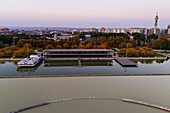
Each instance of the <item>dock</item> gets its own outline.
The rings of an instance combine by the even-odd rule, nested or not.
[[[124,102],[128,102],[138,104],[147,106],[159,109],[170,112],[170,109],[169,108],[158,105],[144,102],[144,101],[135,100],[131,99],[123,98],[122,101]]]
[[[137,64],[127,58],[122,57],[118,57],[116,58],[115,59],[116,63],[117,62],[124,67],[137,67]]]

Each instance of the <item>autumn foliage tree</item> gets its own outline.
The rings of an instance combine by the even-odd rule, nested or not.
[[[4,52],[0,52],[0,58],[1,58],[5,56]]]
[[[57,45],[56,48],[58,49],[62,49],[62,46],[61,45]]]
[[[151,47],[154,49],[167,49],[167,48],[169,44],[169,42],[167,38],[163,36],[160,36],[159,39],[158,39],[153,42]]]
[[[86,47],[83,45],[81,45],[77,48],[81,49],[85,49]]]
[[[108,39],[108,43],[109,47],[115,47],[115,41],[114,37],[111,37],[111,35]]]
[[[127,56],[130,57],[138,57],[136,56],[145,57],[152,57],[156,55],[156,52],[150,48],[144,47],[142,48],[138,49],[140,50],[136,50],[133,48],[128,48],[128,50],[125,48],[120,49],[119,53],[120,51],[120,53],[125,55],[127,52]]]
[[[25,44],[24,47],[16,51],[13,55],[15,57],[22,57],[23,58],[35,53],[33,49],[31,49],[31,44]],[[29,47],[29,48],[28,49],[28,47]]]
[[[53,49],[54,47],[52,45],[48,44],[46,47],[46,49]]]

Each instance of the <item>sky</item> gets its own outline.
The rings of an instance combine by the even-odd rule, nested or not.
[[[170,25],[170,0],[0,0],[0,26],[7,26],[30,27],[97,27],[97,28],[101,27],[120,28],[137,27],[141,27],[152,28],[154,25],[154,18],[157,12],[159,13],[159,19],[158,28],[166,28],[169,23]]]

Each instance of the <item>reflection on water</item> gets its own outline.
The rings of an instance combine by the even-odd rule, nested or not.
[[[2,65],[7,63],[8,62],[12,63],[17,66],[18,61],[0,61],[0,66],[2,63]]]
[[[131,60],[134,61],[136,63],[140,62],[142,64],[153,64],[154,61],[157,63],[161,64],[162,62],[162,64],[167,61],[169,60],[156,60],[152,59],[154,60]]]
[[[45,65],[43,66],[48,67],[53,67],[68,66],[78,66],[78,61],[76,60],[69,60],[67,61],[45,61],[44,63]],[[112,66],[113,62],[110,60],[83,60],[81,61],[83,66]]]
[[[81,62],[83,66],[78,66],[78,61],[74,60],[76,61],[46,61],[41,63],[35,67],[33,68],[20,68],[18,69],[17,65],[17,61],[0,61],[0,76],[33,76],[60,75],[106,75],[125,74],[170,74],[170,68],[169,70],[170,60],[132,60],[137,63],[138,67],[123,67],[115,61],[113,59],[112,61],[106,60],[82,60]]]
[[[40,63],[39,63],[34,67],[21,67],[17,68],[17,72],[22,73],[27,72],[32,73],[30,72],[35,72],[40,66],[42,63],[41,61]]]

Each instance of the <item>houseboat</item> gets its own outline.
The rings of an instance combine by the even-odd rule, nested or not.
[[[35,67],[42,59],[42,57],[37,55],[30,55],[30,57],[29,58],[25,58],[17,63],[18,67]]]

